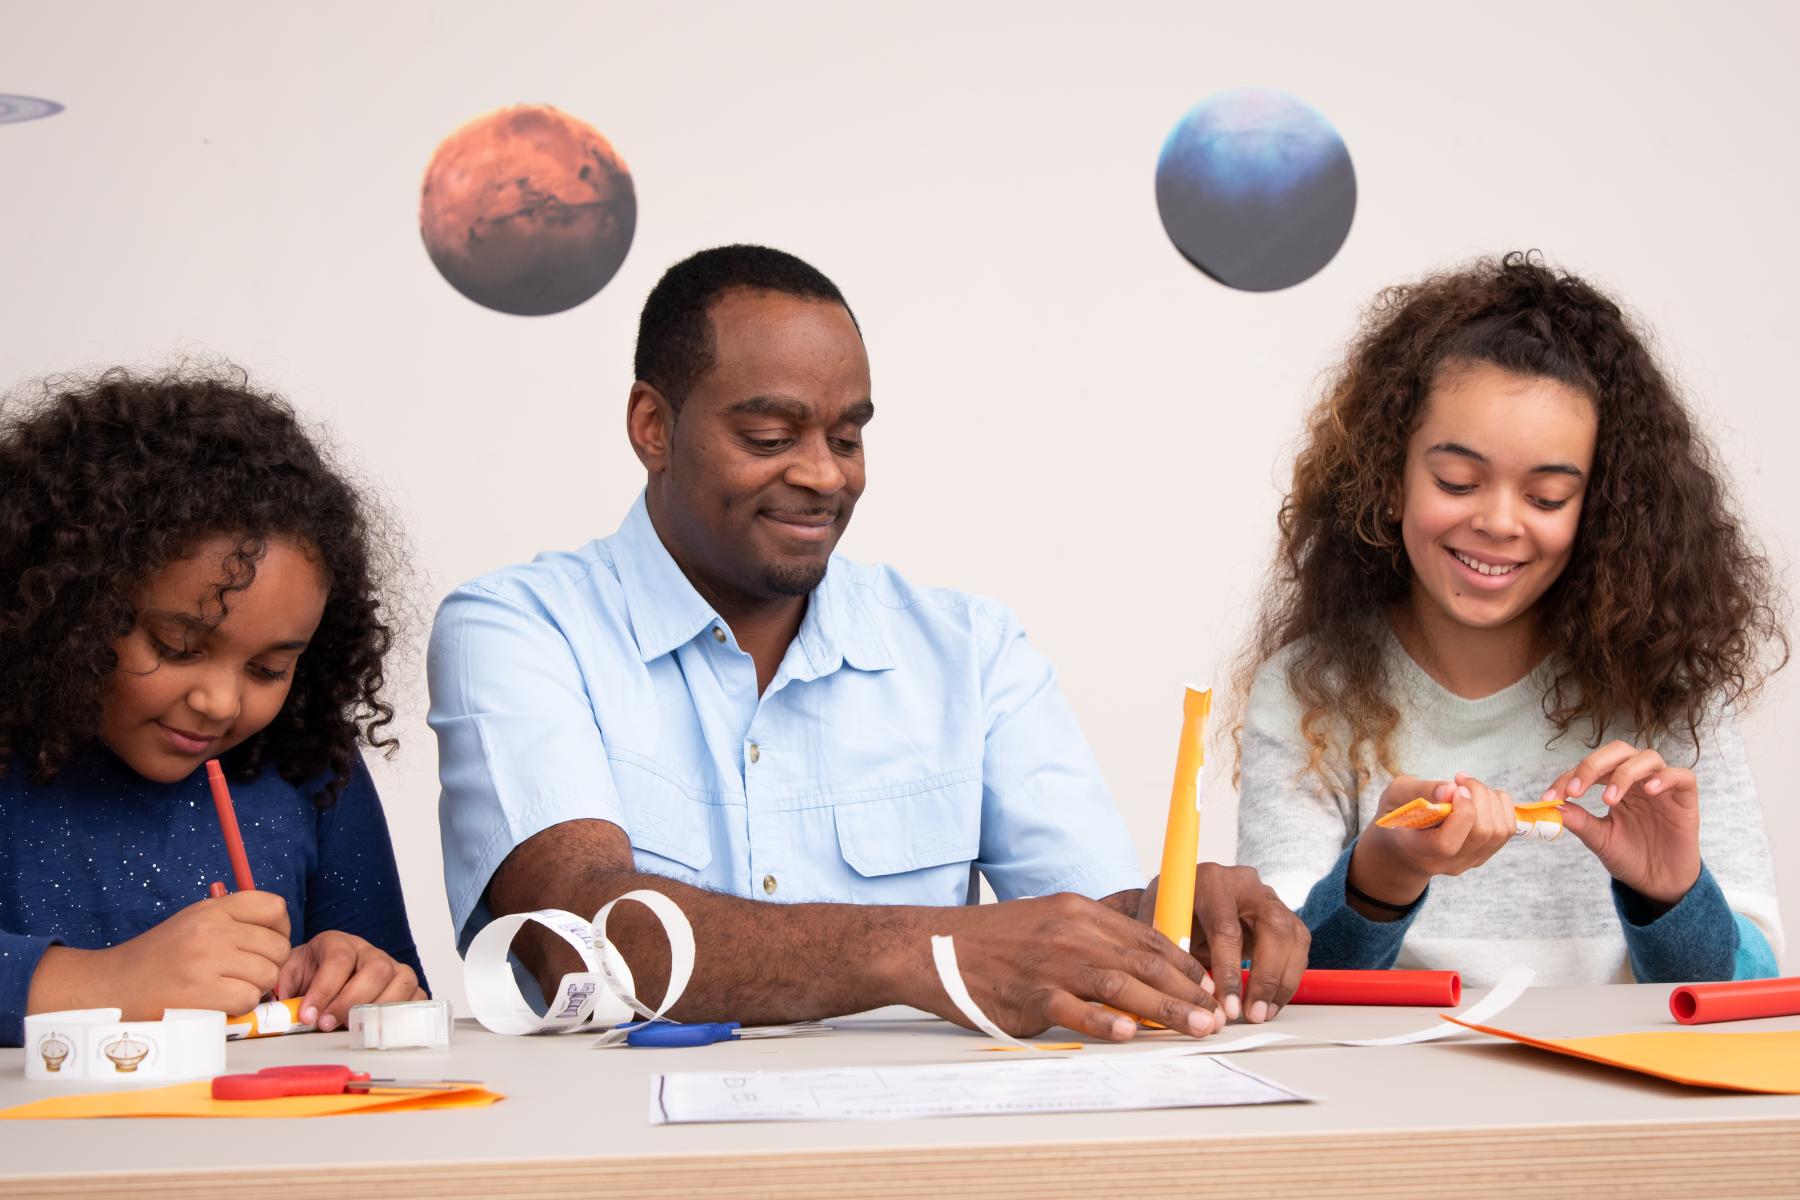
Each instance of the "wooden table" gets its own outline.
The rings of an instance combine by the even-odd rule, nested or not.
[[[70,1196],[127,1192],[136,1197],[223,1195],[368,1197],[558,1195],[685,1197],[1046,1197],[1129,1196],[1324,1197],[1739,1197],[1800,1195],[1800,1098],[1698,1091],[1466,1033],[1448,1042],[1395,1048],[1289,1047],[1254,1051],[1234,1060],[1322,1102],[1257,1107],[876,1122],[649,1126],[649,1080],[659,1072],[966,1061],[980,1043],[975,1036],[904,1009],[840,1020],[832,1037],[671,1050],[590,1050],[591,1037],[505,1039],[460,1021],[451,1051],[352,1055],[341,1032],[233,1044],[228,1055],[233,1071],[289,1062],[350,1060],[382,1074],[483,1078],[509,1098],[490,1109],[296,1120],[0,1122],[0,1195]],[[1669,1027],[1664,986],[1532,990],[1500,1018],[1507,1027],[1555,1037]],[[1290,1008],[1278,1028],[1351,1037],[1387,1036],[1428,1023],[1429,1009]],[[0,1107],[46,1094],[22,1079],[23,1050],[0,1050]],[[1800,1017],[1733,1024],[1732,1029],[1800,1028]]]

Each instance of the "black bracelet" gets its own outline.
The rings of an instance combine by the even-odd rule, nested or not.
[[[1362,902],[1375,908],[1400,915],[1408,914],[1419,904],[1424,894],[1423,890],[1412,902],[1404,904],[1396,904],[1375,898],[1354,886],[1346,876],[1344,887],[1347,895],[1351,898]]]

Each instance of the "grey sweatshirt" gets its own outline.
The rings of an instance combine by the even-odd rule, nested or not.
[[[1660,917],[1646,914],[1641,898],[1611,880],[1603,865],[1570,833],[1550,842],[1512,841],[1479,868],[1435,879],[1411,915],[1394,922],[1371,922],[1343,902],[1344,873],[1356,839],[1373,818],[1391,776],[1379,770],[1358,790],[1340,752],[1327,766],[1327,782],[1306,771],[1308,748],[1299,730],[1300,708],[1285,682],[1286,651],[1264,664],[1251,691],[1243,732],[1237,861],[1251,865],[1314,930],[1313,965],[1460,970],[1469,987],[1489,986],[1510,964],[1529,963],[1546,986],[1772,974],[1783,944],[1766,831],[1740,734],[1729,712],[1719,712],[1702,730],[1698,762],[1687,738],[1667,739],[1655,746],[1672,765],[1693,765],[1701,804],[1702,878],[1680,904]],[[1590,751],[1575,731],[1550,746],[1555,730],[1542,714],[1547,666],[1500,692],[1477,700],[1460,698],[1432,680],[1393,640],[1389,667],[1402,717],[1392,747],[1400,773],[1444,781],[1463,771],[1523,802],[1534,799]],[[1597,788],[1578,801],[1591,812],[1605,812]],[[1631,732],[1608,732],[1639,744]]]

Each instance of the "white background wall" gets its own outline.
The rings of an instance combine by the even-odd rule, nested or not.
[[[66,113],[0,129],[0,380],[190,352],[230,355],[330,427],[410,531],[423,610],[463,577],[612,531],[641,482],[621,429],[637,307],[662,268],[696,248],[737,239],[798,251],[843,286],[866,328],[881,415],[869,432],[870,486],[843,550],[899,564],[915,579],[1003,596],[1058,665],[1150,868],[1160,842],[1183,679],[1208,675],[1228,655],[1269,558],[1276,505],[1302,412],[1365,302],[1379,286],[1476,253],[1532,246],[1618,290],[1651,326],[1732,468],[1743,506],[1785,570],[1800,545],[1790,281],[1800,276],[1793,225],[1796,9],[1779,3],[1701,7],[1663,3],[970,4],[115,4],[0,1],[0,90],[61,100]],[[552,103],[598,126],[634,171],[641,209],[636,241],[621,274],[592,302],[551,318],[509,318],[472,305],[437,277],[417,237],[418,183],[437,141],[472,115],[520,100]],[[1191,269],[1164,238],[1151,195],[1157,151],[1178,116],[1216,89],[1279,85],[1315,104],[1341,129],[1359,172],[1360,206],[1346,248],[1312,282],[1269,296],[1229,292]],[[424,959],[441,993],[460,998],[435,831],[435,760],[416,641],[399,658],[404,752],[379,772]],[[1800,930],[1800,826],[1781,767],[1800,711],[1793,671],[1778,678],[1747,726],[1782,875],[1789,931]],[[1235,838],[1223,784],[1212,791],[1203,848],[1228,859]]]

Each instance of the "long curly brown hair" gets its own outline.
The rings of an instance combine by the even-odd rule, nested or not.
[[[1361,787],[1373,761],[1391,773],[1390,745],[1400,714],[1390,698],[1388,613],[1410,596],[1411,569],[1396,516],[1407,445],[1440,370],[1471,362],[1571,385],[1593,399],[1599,416],[1594,464],[1569,565],[1538,603],[1538,633],[1553,655],[1542,709],[1560,737],[1579,726],[1597,741],[1621,721],[1647,738],[1684,733],[1699,751],[1699,729],[1713,703],[1742,704],[1788,656],[1784,601],[1768,564],[1736,517],[1715,459],[1637,328],[1614,301],[1581,278],[1547,267],[1536,254],[1515,252],[1381,291],[1312,414],[1280,514],[1276,562],[1249,641],[1233,671],[1236,733],[1256,672],[1287,646],[1286,681],[1301,708],[1311,771],[1322,774],[1327,761],[1348,769]]]
[[[275,720],[232,752],[227,765],[242,778],[271,763],[293,784],[326,776],[316,804],[334,804],[354,769],[359,741],[388,750],[396,741],[381,734],[394,712],[382,698],[384,657],[393,638],[382,606],[388,541],[382,519],[322,454],[285,402],[252,388],[243,370],[178,368],[156,376],[114,369],[97,376],[48,380],[23,389],[0,406],[0,774],[22,754],[36,782],[48,782],[97,738],[104,695],[118,662],[112,644],[137,626],[133,599],[143,579],[219,533],[238,539],[217,594],[222,613],[230,595],[250,585],[270,538],[285,537],[316,549],[330,587],[321,624],[295,668],[290,694]]]

